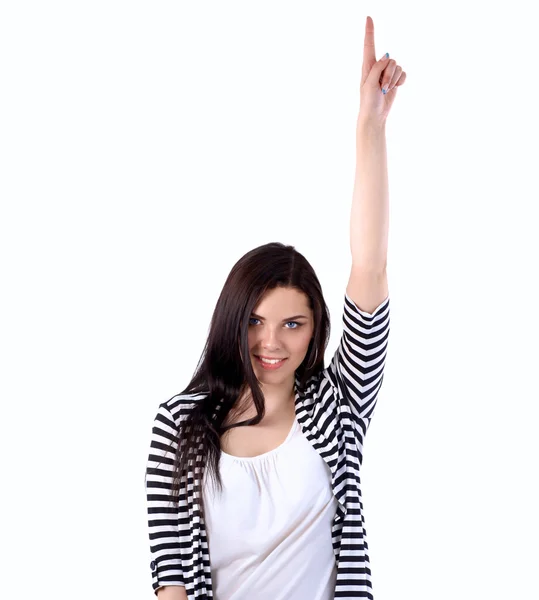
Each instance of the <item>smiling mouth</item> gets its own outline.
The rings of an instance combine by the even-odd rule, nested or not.
[[[257,360],[263,367],[268,368],[276,368],[281,366],[287,359],[288,358],[278,359],[267,359],[265,360],[261,357],[257,355],[254,355]]]

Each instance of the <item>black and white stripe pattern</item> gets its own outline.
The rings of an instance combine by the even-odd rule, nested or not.
[[[337,564],[335,599],[351,600],[360,598],[373,600],[370,565],[361,497],[360,478],[364,438],[371,420],[383,378],[389,331],[389,296],[371,314],[359,309],[345,293],[343,319],[343,334],[339,345],[328,367],[309,381],[302,391],[296,379],[296,415],[304,434],[331,469],[333,491],[338,503],[332,529],[333,547]],[[204,398],[204,394],[177,395],[160,405],[153,427],[151,445],[146,472],[146,486],[153,590],[166,585],[184,585],[189,599],[213,598],[209,553],[206,532],[191,483],[180,493],[179,502],[174,505],[168,500],[172,482],[173,453],[166,450],[176,438],[179,424],[196,402]]]

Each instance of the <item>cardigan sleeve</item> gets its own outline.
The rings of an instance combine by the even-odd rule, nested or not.
[[[146,470],[145,480],[151,560],[150,565],[152,576],[152,586],[156,595],[159,587],[170,585],[184,585],[180,552],[180,541],[179,524],[180,516],[178,502],[171,500],[170,496],[172,489],[172,472],[177,444],[177,437],[178,429],[174,419],[168,408],[163,403],[159,408],[152,429],[150,449]]]
[[[390,323],[389,296],[371,313],[361,310],[345,292],[343,316],[343,331],[339,345],[327,369],[328,375],[338,390],[340,401],[355,420],[371,418],[383,380]]]

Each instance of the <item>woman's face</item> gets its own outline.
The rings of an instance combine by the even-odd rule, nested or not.
[[[313,313],[309,306],[307,295],[296,289],[279,287],[268,291],[255,308],[249,321],[248,339],[251,359],[254,371],[260,381],[268,383],[278,383],[294,377],[295,370],[299,367],[305,358],[314,329]],[[286,359],[275,367],[266,369],[259,360],[260,356],[270,359]]]

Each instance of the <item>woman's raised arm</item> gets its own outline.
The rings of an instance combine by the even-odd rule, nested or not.
[[[388,246],[389,220],[389,200],[386,137],[385,130],[386,120],[397,93],[397,87],[404,83],[406,74],[394,60],[389,60],[387,54],[377,62],[375,55],[374,26],[371,18],[367,16],[364,43],[364,51],[360,92],[360,107],[356,129],[356,170],[350,221],[350,244],[352,256],[352,266],[347,293],[361,310],[370,313],[388,296],[386,269]]]
[[[157,596],[158,600],[187,600],[187,596],[186,591],[184,586],[166,586],[157,590]]]

